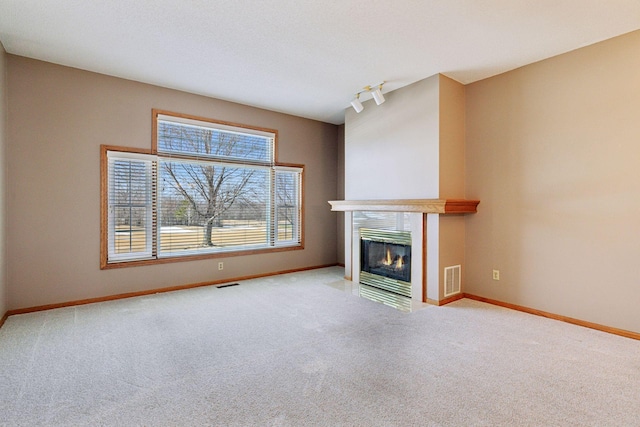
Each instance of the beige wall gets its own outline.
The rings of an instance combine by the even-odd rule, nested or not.
[[[467,292],[494,299],[640,333],[640,125],[640,35],[638,31],[466,86],[467,109],[466,178],[467,197],[481,199],[478,214],[469,216],[467,223]],[[501,281],[492,281],[491,269],[500,269]]]
[[[7,55],[1,43],[0,44],[0,319],[8,309],[7,270],[6,228],[6,142],[7,92],[6,67],[6,61]]]
[[[439,75],[439,136],[440,140],[439,149],[439,198],[464,198],[465,190],[465,86],[443,75]]]
[[[460,199],[465,198],[465,86],[445,76],[440,74],[439,117],[439,133],[440,137],[439,154],[439,198],[443,199],[447,198]],[[466,215],[440,215],[439,222],[438,246],[439,250],[439,299],[444,299],[444,268],[461,264],[461,290],[464,291],[465,279],[465,231]]]
[[[438,249],[439,247],[439,300],[444,299],[444,268],[459,265],[461,266],[461,292],[465,291],[466,268],[465,255],[465,227],[467,215],[440,215],[439,220]]]
[[[336,219],[326,201],[336,199],[337,177],[337,126],[209,98],[8,55],[9,116],[7,161],[10,206],[8,210],[9,280],[9,308],[13,309],[109,295],[336,263]],[[305,250],[238,257],[223,258],[225,269],[218,272],[216,259],[100,271],[99,266],[100,201],[99,146],[104,144],[151,148],[151,108],[156,108],[279,130],[278,161],[305,164]]]
[[[345,195],[344,185],[344,125],[340,125],[338,129],[337,154],[337,200],[344,200],[344,193]],[[337,221],[337,262],[344,265],[345,263],[344,224],[344,213],[336,213]]]

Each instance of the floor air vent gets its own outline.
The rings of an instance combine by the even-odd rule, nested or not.
[[[461,274],[461,268],[460,264],[455,266],[447,267],[444,270],[444,280],[445,284],[444,295],[446,297],[460,292]]]
[[[217,288],[224,288],[228,287],[235,286],[239,285],[239,283],[231,283],[233,284],[229,284],[219,285],[215,287]]]

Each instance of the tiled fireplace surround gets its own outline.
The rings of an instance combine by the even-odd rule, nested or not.
[[[458,215],[475,213],[479,200],[443,199],[405,199],[403,200],[350,200],[330,201],[332,210],[345,213],[345,278],[356,283],[360,283],[360,228],[376,228],[411,232],[411,249],[412,253],[411,276],[411,300],[418,302],[424,302],[441,305],[456,299],[456,295],[445,297],[441,293],[440,280],[438,226],[441,215]]]

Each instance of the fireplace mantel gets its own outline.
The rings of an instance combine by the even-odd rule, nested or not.
[[[476,213],[479,200],[454,199],[400,199],[398,200],[345,200],[329,201],[332,211],[340,211],[344,212],[355,211],[373,211],[406,212],[433,213],[440,214],[455,214]]]

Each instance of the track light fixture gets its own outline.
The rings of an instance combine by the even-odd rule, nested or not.
[[[381,91],[382,85],[381,83],[376,89],[372,91],[372,94],[375,101],[377,105],[379,105],[386,101]]]
[[[350,102],[352,106],[357,113],[363,111],[364,107],[359,98],[362,93],[369,92],[371,93],[377,105],[379,105],[385,102],[385,99],[381,91],[382,87],[385,83],[384,81],[372,87],[373,86],[365,86],[360,92],[356,93],[354,100]]]

